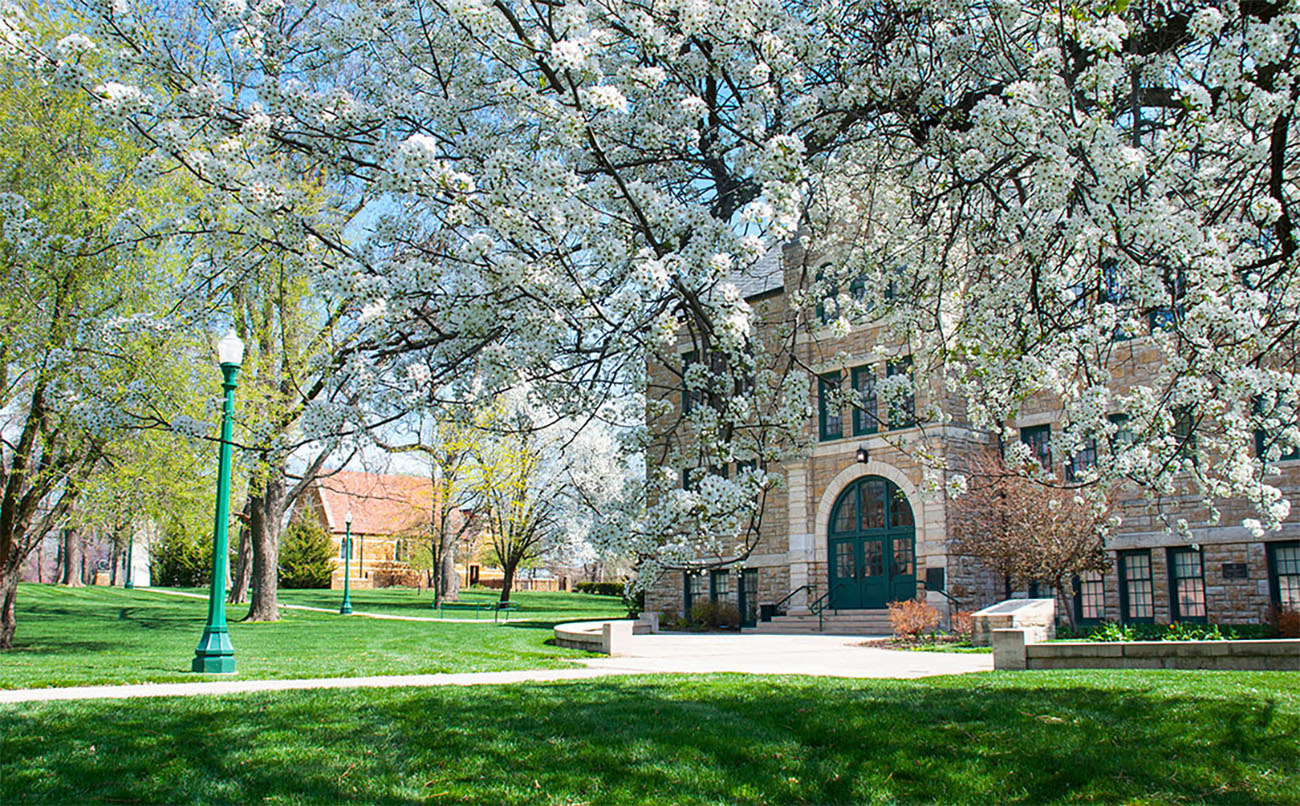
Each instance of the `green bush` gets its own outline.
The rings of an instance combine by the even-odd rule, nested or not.
[[[1105,623],[1094,628],[1086,635],[1086,640],[1107,642],[1111,641],[1204,640],[1242,640],[1268,638],[1274,634],[1273,627],[1265,624],[1228,625],[1210,624],[1181,623],[1176,622],[1167,625],[1155,624],[1127,624]],[[1059,630],[1058,637],[1065,637]]]
[[[738,609],[734,604],[724,601],[701,601],[693,605],[690,610],[690,619],[692,626],[710,629],[739,629],[740,623],[740,614]]]
[[[280,585],[285,588],[329,588],[333,568],[333,544],[327,532],[319,524],[300,522],[292,524],[286,529],[280,550],[279,565],[279,575]]]
[[[152,584],[163,587],[202,587],[209,584],[211,577],[212,553],[212,535],[189,533],[181,524],[173,524],[166,529],[161,538],[152,545],[150,565]]]
[[[608,596],[624,596],[625,585],[621,582],[579,582],[574,585],[575,592]]]

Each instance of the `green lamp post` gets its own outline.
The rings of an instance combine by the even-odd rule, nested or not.
[[[341,552],[345,561],[344,594],[339,613],[344,615],[353,614],[353,608],[350,598],[350,556],[352,552],[352,541],[350,530],[353,517],[350,507],[345,513],[345,536],[341,545]]]
[[[242,362],[244,345],[232,329],[218,342],[217,349],[223,380],[224,398],[219,455],[218,484],[214,531],[214,549],[207,624],[197,646],[192,664],[192,671],[207,673],[235,673],[234,649],[230,640],[226,623],[225,605],[226,581],[228,562],[228,539],[227,528],[229,505],[233,408],[233,394],[236,387],[236,376]]]

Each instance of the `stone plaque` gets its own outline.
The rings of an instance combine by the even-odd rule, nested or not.
[[[1224,563],[1222,566],[1222,577],[1225,579],[1247,579],[1249,576],[1247,563]]]

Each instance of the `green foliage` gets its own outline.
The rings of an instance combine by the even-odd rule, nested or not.
[[[1296,739],[1300,732],[1300,699],[1293,673],[1204,673],[1143,670],[1004,673],[905,680],[860,680],[742,675],[644,676],[551,684],[272,692],[206,697],[42,703],[6,707],[0,757],[0,800],[68,803],[375,802],[677,804],[846,803],[1039,804],[1069,803],[1280,804],[1300,802]],[[251,633],[274,630],[276,625],[239,626]],[[385,752],[363,752],[381,743]]]
[[[286,529],[279,557],[279,582],[283,588],[329,588],[333,565],[333,543],[323,527],[316,523],[294,522]]]
[[[328,608],[332,613],[281,608],[281,620],[273,623],[242,623],[247,606],[228,605],[228,628],[236,653],[238,679],[267,679],[500,671],[533,668],[572,668],[571,660],[589,656],[585,652],[550,646],[553,622],[619,617],[618,608],[594,608],[591,598],[532,592],[520,595],[521,611],[511,616],[509,627],[495,624],[489,612],[481,623],[440,623],[338,616],[341,592],[317,590],[283,590],[279,602]],[[22,627],[0,664],[0,689],[99,684],[196,681],[188,666],[205,621],[207,602],[204,597],[170,595],[153,590],[100,587],[71,588],[22,583],[16,607]],[[409,589],[352,592],[356,611],[433,617],[427,596],[419,598]],[[496,601],[495,592],[480,601]]]
[[[1274,637],[1273,627],[1266,624],[1223,625],[1215,624],[1175,623],[1166,625],[1154,624],[1120,624],[1107,622],[1095,627],[1090,630],[1078,630],[1073,635],[1064,630],[1058,630],[1058,638],[1080,637],[1086,640],[1104,642],[1128,641],[1191,640],[1248,640]]]
[[[161,538],[151,546],[151,581],[155,586],[168,587],[199,587],[208,585],[211,579],[212,549],[212,535],[187,529],[183,524],[177,522],[167,527]]]
[[[692,626],[699,628],[712,629],[725,629],[734,630],[740,628],[740,613],[735,605],[726,601],[710,601],[706,600],[693,604],[690,611],[690,618]]]
[[[575,592],[580,593],[608,596],[624,596],[625,585],[621,582],[579,582],[574,585]]]

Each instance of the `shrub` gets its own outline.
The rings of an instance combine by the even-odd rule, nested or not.
[[[1133,626],[1107,622],[1096,627],[1089,636],[1089,640],[1109,642],[1128,641],[1135,640],[1135,631]]]
[[[694,604],[690,611],[690,620],[693,626],[715,629],[739,629],[740,615],[738,608],[733,604],[725,601],[703,601]]]
[[[890,616],[893,632],[896,637],[912,641],[919,640],[922,635],[937,628],[941,620],[940,612],[922,599],[916,599],[889,603]]]
[[[972,637],[973,627],[970,611],[956,611],[953,616],[951,632],[953,636],[964,640],[968,640]]]
[[[575,592],[608,596],[624,596],[625,585],[621,582],[579,582],[574,585]]]
[[[1274,631],[1279,638],[1300,638],[1300,610],[1285,608],[1278,609],[1274,608],[1270,619]]]
[[[211,577],[212,553],[212,534],[195,534],[187,532],[181,524],[175,524],[168,527],[160,539],[151,546],[151,582],[155,585],[165,587],[201,587],[209,584]]]
[[[621,597],[624,605],[627,609],[627,616],[630,618],[639,618],[644,609],[645,601],[645,592],[641,590],[631,593],[631,587],[626,587],[624,592]]]
[[[317,524],[298,522],[292,524],[286,529],[280,552],[279,563],[279,575],[280,585],[285,588],[327,588],[330,584],[333,567],[333,544],[325,530]]]

